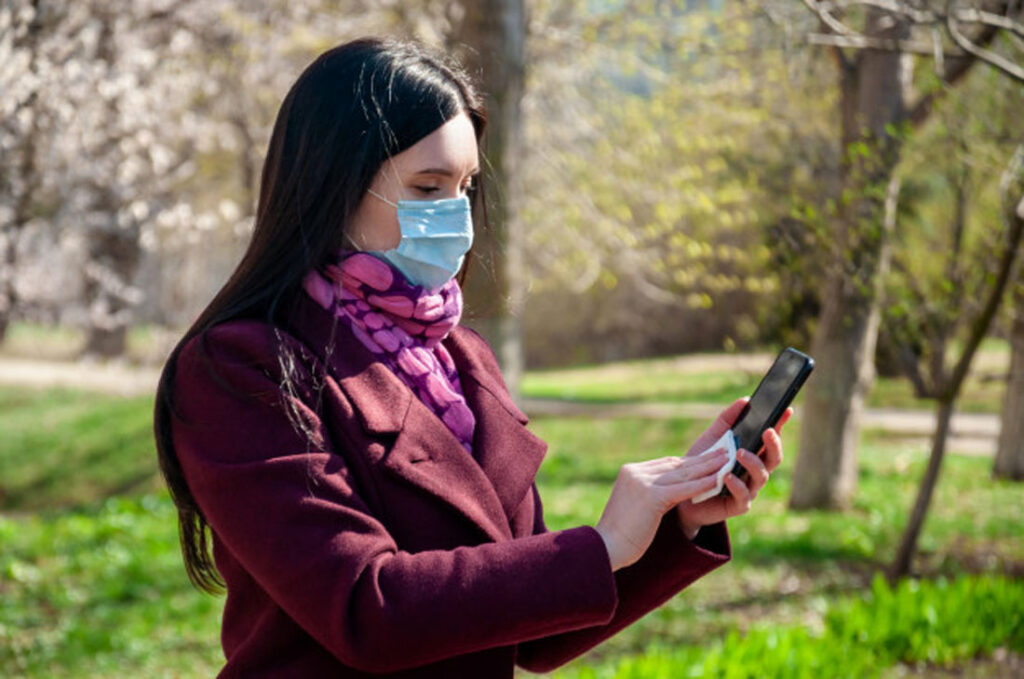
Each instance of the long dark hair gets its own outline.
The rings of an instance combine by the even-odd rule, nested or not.
[[[299,289],[302,277],[342,246],[343,231],[382,164],[464,111],[469,114],[481,144],[487,117],[479,94],[461,69],[414,43],[362,38],[324,52],[305,69],[284,98],[273,129],[263,170],[254,230],[247,249],[234,272],[171,352],[159,380],[154,415],[154,430],[160,467],[178,512],[181,543],[187,575],[196,587],[213,594],[225,586],[210,554],[210,527],[186,482],[172,442],[172,423],[174,418],[173,385],[178,353],[192,338],[221,323],[238,318],[261,318],[274,326],[279,311]],[[482,183],[477,181],[472,197],[477,228],[487,225]]]

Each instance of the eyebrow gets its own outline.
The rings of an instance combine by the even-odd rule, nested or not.
[[[424,174],[434,174],[448,177],[452,177],[455,173],[449,168],[439,167],[437,168],[428,168],[417,171],[415,174],[419,175]],[[480,168],[476,167],[468,176],[477,176],[480,172]]]

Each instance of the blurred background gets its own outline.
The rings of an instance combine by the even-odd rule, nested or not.
[[[486,94],[491,121],[485,145],[491,227],[477,236],[464,322],[487,335],[536,433],[551,445],[538,479],[552,529],[596,522],[621,463],[681,452],[723,406],[752,390],[778,350],[789,344],[813,354],[819,364],[785,433],[787,459],[748,515],[730,521],[735,560],[554,677],[1024,676],[1024,284],[1019,253],[1024,221],[1024,4],[1019,0],[477,0],[75,0],[0,0],[0,675],[16,677],[213,676],[219,667],[219,599],[191,590],[180,561],[174,510],[159,480],[151,428],[153,393],[162,360],[235,267],[251,233],[263,157],[278,105],[303,68],[322,51],[358,36],[384,35],[421,40],[462,61]]]

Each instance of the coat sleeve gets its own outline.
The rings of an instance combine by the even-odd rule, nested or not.
[[[692,542],[685,536],[673,512],[663,518],[653,541],[642,558],[635,563],[614,573],[619,602],[611,621],[567,633],[558,633],[522,644],[518,648],[517,665],[534,672],[549,672],[587,651],[662,604],[695,580],[730,560],[731,551],[725,522],[703,527]],[[534,487],[536,509],[535,534],[546,534],[539,494]]]
[[[300,392],[281,388],[276,344],[248,326],[229,323],[207,332],[203,352],[196,338],[180,352],[175,371],[173,441],[190,490],[220,543],[283,610],[344,664],[368,672],[392,672],[491,647],[509,645],[610,621],[617,603],[616,584],[602,539],[591,526],[537,534],[505,542],[414,553],[403,552],[360,497],[340,451],[332,450],[323,425]]]

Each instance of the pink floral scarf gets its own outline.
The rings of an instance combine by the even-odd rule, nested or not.
[[[335,260],[319,270],[310,271],[303,280],[304,289],[319,304],[336,315],[375,356],[389,367],[441,420],[471,454],[475,419],[464,398],[457,371],[449,352],[441,342],[459,322],[464,307],[459,283],[453,279],[434,292],[408,282],[398,270],[385,261],[366,253],[342,249]]]

